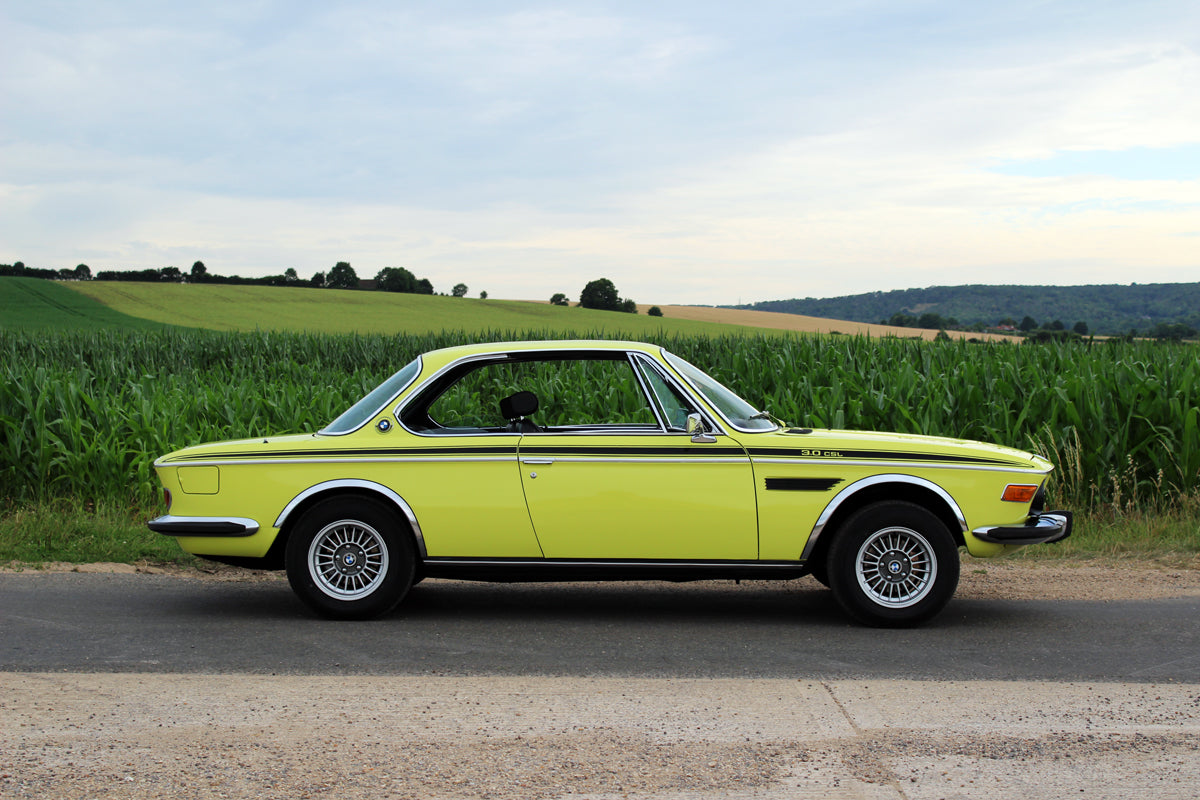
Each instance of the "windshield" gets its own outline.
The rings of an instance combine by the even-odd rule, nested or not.
[[[753,432],[775,430],[777,426],[742,399],[730,390],[692,364],[664,350],[663,355],[672,366],[735,428],[744,432]]]
[[[339,435],[350,433],[356,430],[372,418],[385,406],[397,397],[416,377],[421,369],[419,357],[405,366],[357,402],[323,430],[322,434]]]

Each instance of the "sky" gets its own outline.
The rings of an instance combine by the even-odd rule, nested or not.
[[[253,276],[295,269],[303,279],[347,260],[364,279],[389,266],[405,267],[446,294],[459,281],[494,298],[546,299],[558,291],[576,299],[586,282],[604,276],[637,302],[715,305],[942,285],[1200,282],[1200,4],[1193,0],[1083,1],[844,0],[840,2],[458,2],[213,0],[195,4],[140,0],[5,0],[0,5],[0,262],[43,268],[140,269],[205,263],[209,272]]]

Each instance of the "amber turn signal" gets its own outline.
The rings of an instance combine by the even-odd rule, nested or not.
[[[1039,487],[1035,485],[1009,484],[1005,489],[1002,496],[1002,500],[1011,502],[1026,503],[1030,503],[1035,496]]]

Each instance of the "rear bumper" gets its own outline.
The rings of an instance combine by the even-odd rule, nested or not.
[[[257,532],[260,526],[256,520],[246,518],[186,517],[165,515],[146,522],[152,531],[166,535],[180,537],[200,536],[219,537],[239,537],[250,536]]]
[[[1049,511],[1030,516],[1024,526],[998,526],[975,529],[972,533],[980,540],[991,543],[1009,545],[1026,545],[1057,542],[1067,538],[1070,534],[1072,526],[1072,511]]]

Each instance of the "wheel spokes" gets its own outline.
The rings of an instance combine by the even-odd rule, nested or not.
[[[919,602],[931,590],[936,574],[936,561],[930,543],[918,532],[905,528],[886,528],[871,535],[861,547],[856,560],[856,575],[860,586],[873,601],[885,606],[903,608]]]
[[[328,525],[316,535],[309,549],[309,563],[310,573],[317,585],[324,593],[339,599],[353,599],[367,595],[374,591],[386,576],[388,557],[385,541],[376,530],[360,521],[342,520]]]

